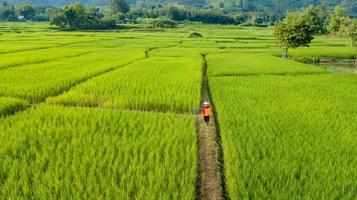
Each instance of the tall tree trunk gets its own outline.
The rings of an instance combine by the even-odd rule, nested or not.
[[[285,61],[286,60],[288,59],[288,52],[289,48],[287,47],[283,49],[284,51],[282,57]]]

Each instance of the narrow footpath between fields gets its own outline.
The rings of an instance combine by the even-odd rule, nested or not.
[[[197,134],[198,156],[197,154],[198,162],[197,176],[196,187],[196,199],[204,200],[208,200],[229,199],[226,189],[225,184],[223,158],[222,152],[222,148],[220,142],[220,137],[218,128],[216,120],[213,116],[208,126],[203,120],[203,116],[199,114],[196,118]],[[202,54],[203,66],[202,82],[201,95],[201,103],[208,101],[212,103],[210,100],[209,87],[208,89],[207,65],[206,56]],[[213,112],[215,108],[211,104]]]

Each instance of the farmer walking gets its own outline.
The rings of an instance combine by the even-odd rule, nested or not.
[[[210,120],[210,117],[212,114],[210,103],[206,102],[204,102],[202,106],[202,111],[201,111],[204,117],[204,120],[206,124],[209,124]]]

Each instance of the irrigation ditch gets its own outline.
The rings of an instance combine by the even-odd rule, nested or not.
[[[201,98],[201,102],[207,101],[211,102],[211,104],[214,116],[209,124],[204,123],[202,116],[198,114],[196,117],[197,139],[197,158],[198,162],[196,180],[196,199],[201,200],[208,200],[229,199],[228,193],[226,187],[225,180],[223,152],[219,127],[218,122],[218,116],[214,109],[214,105],[211,100],[207,71],[208,66],[207,64],[206,55],[202,55],[202,75]]]
[[[357,59],[349,58],[351,59],[345,58],[335,58],[325,57],[317,58],[311,57],[313,58],[300,57],[302,58],[296,58],[292,60],[296,60],[295,61],[314,65],[314,66],[323,68],[329,71],[329,72],[338,73],[357,73]]]

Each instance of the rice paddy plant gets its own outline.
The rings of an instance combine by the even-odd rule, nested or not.
[[[156,58],[163,57],[183,57],[189,55],[196,55],[198,56],[204,54],[208,54],[220,52],[220,50],[216,48],[203,48],[205,47],[197,48],[190,48],[176,47],[173,47],[169,48],[162,48],[156,49],[150,52],[150,57],[158,57]]]
[[[330,58],[353,59],[357,58],[357,49],[352,47],[326,46],[311,46],[313,47],[306,48],[302,48],[294,49],[290,51],[290,56],[293,57],[313,57],[317,58],[326,57]]]
[[[77,86],[76,87],[60,96],[48,99],[47,102],[55,104],[79,106],[118,108],[155,111],[183,113],[191,113],[193,109],[199,107],[202,69],[202,62],[201,58],[198,54],[197,56],[189,56],[174,58],[152,58],[140,61],[119,69],[107,74],[97,77]]]
[[[0,54],[8,53],[25,51],[42,49],[59,46],[58,45],[52,44],[41,43],[31,42],[26,43],[24,42],[11,42],[11,45],[8,44],[10,43],[0,42]]]
[[[353,75],[303,75],[299,76],[260,76],[238,77],[211,77],[210,86],[219,119],[223,145],[228,191],[231,199],[355,199],[357,184],[356,160],[357,148],[357,103],[357,77]]]
[[[289,60],[284,60],[278,57],[272,56],[266,54],[230,53],[223,54],[211,54],[207,56],[208,67],[208,74],[211,76],[226,76],[239,75],[262,74],[296,74],[319,73],[324,73],[325,71],[319,68]]]
[[[6,115],[15,113],[16,112],[23,109],[27,106],[28,103],[24,100],[14,98],[6,97],[0,97],[0,117],[6,116]]]
[[[194,120],[193,116],[160,114],[145,112],[133,112],[115,111],[100,109],[87,109],[40,106],[10,117],[0,120],[0,196],[4,199],[153,199],[194,199],[194,194],[196,170],[196,141]]]
[[[75,57],[84,54],[88,53],[89,51],[85,49],[65,48],[54,48],[50,49],[29,51],[5,54],[0,54],[0,69],[12,67],[22,65],[27,65],[36,63],[40,63],[62,58],[64,59],[70,57]]]
[[[34,64],[1,70],[0,77],[0,96],[8,96],[22,98],[34,103],[44,101],[47,97],[57,95],[68,89],[74,85],[91,77],[107,71],[113,69],[120,67],[130,62],[144,57],[144,49],[135,49],[125,48],[125,50],[112,50],[100,49],[96,52],[77,57],[43,63]]]

